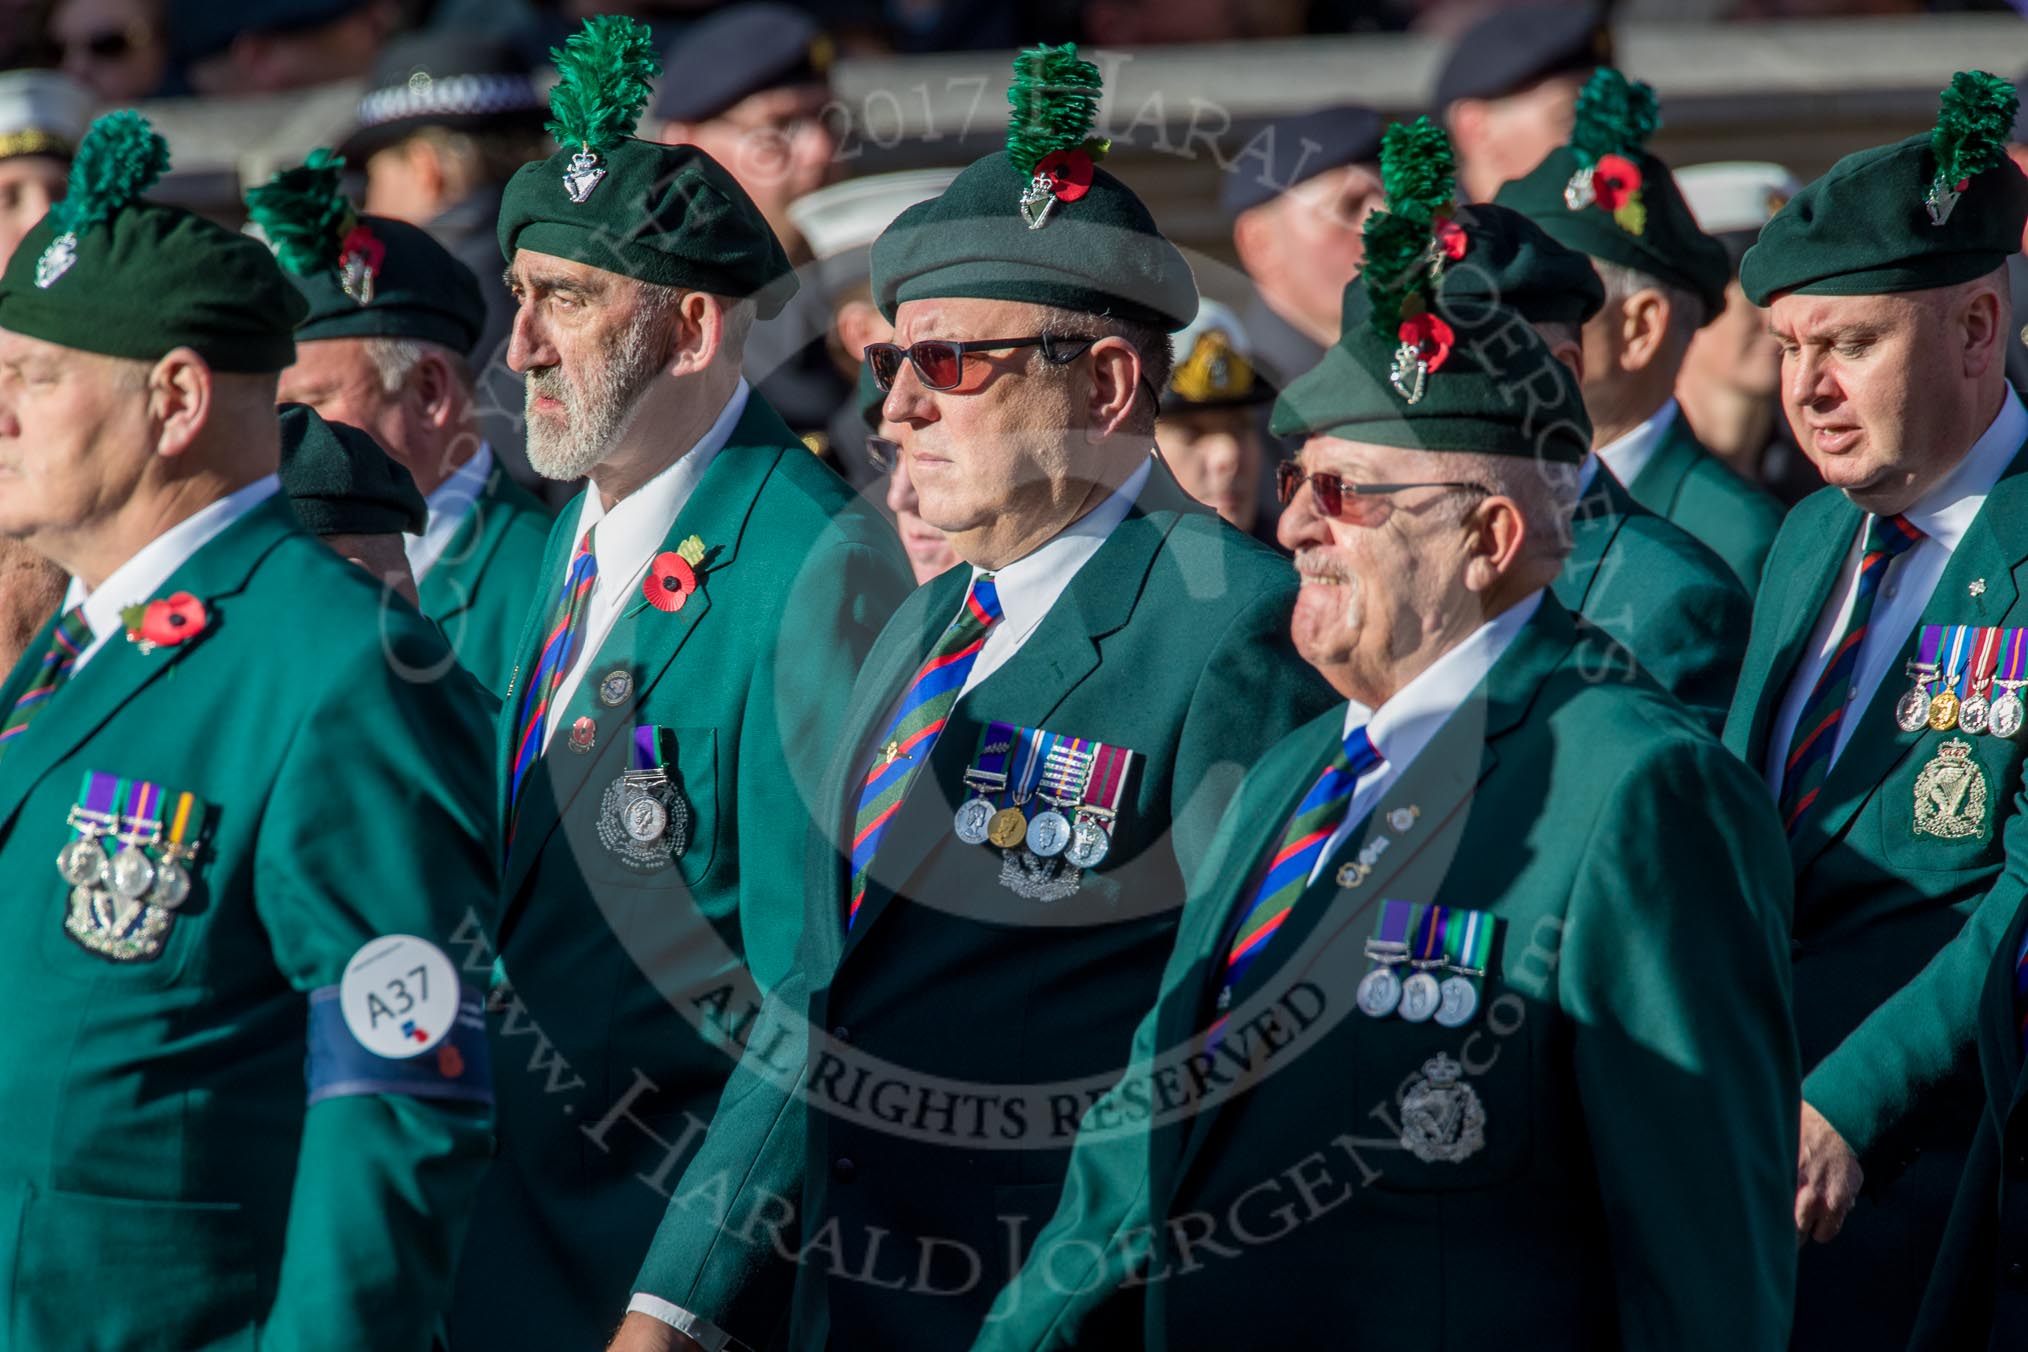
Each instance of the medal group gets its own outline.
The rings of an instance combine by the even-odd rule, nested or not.
[[[1135,752],[1040,729],[1019,729],[1005,722],[992,722],[983,730],[972,764],[962,776],[972,795],[955,813],[954,834],[967,845],[988,844],[1010,852],[1023,851],[1035,861],[1061,860],[1078,870],[1094,869],[1107,858]]]
[[[158,957],[169,937],[175,914],[193,890],[190,866],[198,854],[206,810],[194,794],[170,792],[159,785],[94,771],[85,773],[78,800],[67,816],[74,835],[58,854],[56,869],[70,889],[65,931],[86,949],[118,961],[141,961]]]
[[[1475,1017],[1490,957],[1498,920],[1487,913],[1437,905],[1426,906],[1392,899],[1384,901],[1374,937],[1364,947],[1372,967],[1358,985],[1356,1001],[1363,1014],[1378,1019],[1396,1016],[1413,1023],[1432,1021],[1447,1028],[1461,1027]]]

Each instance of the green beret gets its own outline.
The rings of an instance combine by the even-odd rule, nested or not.
[[[1739,278],[1750,301],[1764,306],[1780,292],[1826,295],[1883,294],[1950,286],[1992,273],[2020,249],[2024,224],[2028,222],[2028,181],[2004,151],[2018,102],[2010,84],[1981,72],[1960,72],[1943,95],[1940,118],[1932,132],[1845,156],[1820,178],[1805,186],[1769,221],[1740,263]]]
[[[1576,380],[1536,334],[1528,316],[1477,288],[1465,288],[1448,311],[1442,305],[1448,275],[1471,264],[1474,238],[1452,218],[1452,152],[1441,131],[1424,118],[1388,128],[1381,154],[1387,207],[1370,215],[1364,227],[1365,258],[1361,274],[1344,292],[1340,336],[1315,368],[1290,384],[1275,404],[1270,427],[1281,436],[1325,434],[1360,442],[1425,450],[1510,455],[1575,465],[1589,452],[1592,431]]]
[[[248,214],[311,309],[308,318],[296,332],[297,342],[362,336],[426,340],[469,355],[485,322],[485,302],[474,273],[422,229],[390,218],[359,215],[342,193],[340,180],[345,160],[320,148],[300,167],[281,172],[247,194]]]
[[[1463,255],[1447,267],[1436,298],[1436,308],[1455,324],[1472,306],[1491,301],[1516,310],[1531,323],[1585,323],[1604,306],[1604,288],[1588,256],[1558,242],[1527,216],[1493,203],[1458,207],[1451,219],[1462,229],[1467,243]]]
[[[168,165],[167,145],[138,114],[124,110],[100,117],[87,132],[71,168],[68,195],[25,235],[0,279],[0,328],[74,349],[151,363],[177,347],[193,348],[217,372],[276,373],[294,362],[292,331],[307,307],[262,245],[183,209],[141,198]]]
[[[1563,245],[1599,260],[1639,271],[1700,298],[1706,323],[1721,314],[1732,269],[1722,244],[1700,230],[1666,164],[1645,149],[1645,142],[1661,123],[1653,89],[1605,66],[1596,71],[1579,96],[1571,142],[1553,151],[1527,176],[1502,185],[1494,202],[1527,215]]]
[[[767,220],[729,172],[696,146],[666,146],[636,139],[630,135],[659,65],[647,30],[630,18],[599,15],[552,55],[559,71],[548,129],[563,149],[517,170],[505,190],[496,232],[502,253],[511,262],[518,248],[549,254],[654,284],[695,289],[756,302],[759,318],[773,318],[798,288],[794,270]]]
[[[968,165],[939,196],[905,210],[873,244],[871,262],[874,297],[881,312],[892,322],[898,305],[913,300],[954,297],[1030,302],[1054,308],[1151,324],[1171,333],[1188,324],[1199,301],[1194,278],[1180,251],[1160,233],[1148,209],[1123,182],[1095,165],[1107,144],[1087,137],[1101,91],[1097,67],[1076,57],[1074,44],[1021,52],[1008,98],[1014,108],[1007,148]]]
[[[328,421],[304,404],[283,404],[278,409],[281,428],[280,481],[299,522],[309,532],[320,536],[422,534],[427,522],[427,506],[408,470],[393,460],[367,432],[347,424]]]

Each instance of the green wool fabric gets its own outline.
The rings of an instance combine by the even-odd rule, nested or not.
[[[215,371],[238,373],[280,372],[296,360],[292,333],[308,308],[262,244],[178,207],[137,199],[106,221],[76,235],[74,262],[54,275],[41,262],[47,250],[57,259],[66,251],[56,242],[64,233],[53,211],[26,234],[0,279],[0,328],[63,346],[119,358],[153,362],[179,346],[196,350]]]
[[[776,316],[799,286],[792,265],[758,207],[725,169],[696,146],[666,146],[627,137],[605,152],[586,152],[568,145],[545,160],[523,165],[508,182],[496,232],[504,256],[511,262],[518,248],[548,254],[659,285],[701,290],[736,299],[754,299],[761,319]],[[582,203],[574,201],[565,181],[581,153],[593,153],[603,175]]]
[[[1423,398],[1412,404],[1389,382],[1399,343],[1382,337],[1371,322],[1371,301],[1357,280],[1346,287],[1340,337],[1314,369],[1293,382],[1276,402],[1270,427],[1277,436],[1328,434],[1352,441],[1413,449],[1525,456],[1575,465],[1589,452],[1592,431],[1575,378],[1553,356],[1520,312],[1498,303],[1461,304],[1453,323],[1455,344],[1428,377]]]
[[[1161,234],[1145,204],[1117,177],[1094,166],[1088,190],[1073,200],[1057,200],[1040,228],[1028,227],[1020,202],[1033,181],[1004,150],[974,161],[938,197],[905,210],[874,243],[871,258],[874,295],[881,312],[892,322],[898,305],[915,300],[954,298],[1024,301],[1059,309],[1150,324],[1172,333],[1195,317],[1198,297],[1193,274],[1179,250]]]
[[[1465,232],[1468,243],[1464,256],[1448,265],[1437,292],[1436,311],[1456,327],[1461,323],[1475,327],[1487,302],[1507,306],[1532,323],[1584,323],[1603,307],[1605,290],[1586,254],[1565,246],[1524,214],[1492,203],[1459,207],[1452,218]]]
[[[279,411],[281,430],[280,479],[297,519],[304,529],[315,535],[376,535],[423,532],[427,521],[427,507],[408,470],[394,461],[370,434],[347,424],[328,421],[304,404],[284,404]]]
[[[1933,225],[1924,198],[1936,172],[1929,133],[1847,155],[1820,178],[1805,186],[1765,227],[1740,264],[1740,281],[1750,301],[1765,306],[1778,294],[1791,291],[1819,295],[1869,295],[1952,286],[1995,271],[2020,249],[2024,223],[2028,223],[2028,178],[2008,159],[1973,177],[1943,225]]]

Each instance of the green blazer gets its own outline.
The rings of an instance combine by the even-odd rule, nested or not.
[[[1967,989],[1965,1002],[1975,1005],[1976,1068],[1984,1100],[1966,1167],[1910,1345],[1911,1352],[1966,1352],[1969,1348],[2004,1352],[2028,1344],[2028,1267],[2024,1267],[2023,1241],[2028,1237],[2028,1125],[2022,1106],[2027,1085],[2021,1046],[2022,1003],[2017,993],[2017,958],[2028,929],[2028,910],[2016,906],[2010,918],[1995,927],[1988,947],[1998,952],[1984,979]],[[1984,906],[1967,931],[1986,921],[1988,908]]]
[[[1679,526],[1718,555],[1731,567],[1752,597],[1758,590],[1771,545],[1783,521],[1783,505],[1767,491],[1739,476],[1701,445],[1680,408],[1663,432],[1660,446],[1628,488],[1633,498],[1643,506]]]
[[[1572,550],[1553,586],[1555,600],[1611,635],[1656,682],[1701,716],[1715,733],[1723,724],[1744,655],[1753,604],[1727,564],[1683,530],[1637,504],[1603,463],[1572,517]],[[1622,652],[1600,678],[1629,673]]]
[[[517,654],[516,645],[528,613],[540,593],[543,560],[552,522],[547,506],[508,475],[497,463],[443,555],[418,584],[420,609],[442,627],[460,661],[496,698],[505,692]]]
[[[1646,681],[1598,682],[1587,674],[1611,641],[1545,602],[1462,706],[1343,845],[1240,981],[1217,1043],[1205,1042],[1233,933],[1267,856],[1344,735],[1342,703],[1280,743],[1249,776],[1209,853],[1125,1078],[1087,1114],[1060,1207],[974,1346],[981,1349],[1322,1347],[1559,1348],[1784,1348],[1795,1258],[1791,1218],[1798,1072],[1786,977],[1789,883],[1779,862],[1781,831],[1757,783],[1692,716]],[[1363,1015],[1354,1003],[1382,902],[1389,899],[1478,910],[1497,922],[1478,1012],[1457,1028]],[[1429,1158],[1408,1148],[1416,1085],[1442,1055],[1476,1096],[1483,1142],[1455,1158]]]
[[[453,1338],[470,1347],[600,1347],[627,1301],[629,1280],[659,1223],[667,1184],[702,1131],[737,1057],[736,1035],[789,964],[803,919],[801,860],[816,780],[832,750],[855,671],[912,579],[894,532],[808,451],[756,394],[664,537],[671,552],[694,534],[706,547],[697,589],[672,613],[636,598],[605,641],[525,785],[507,859],[497,946],[504,977],[489,1027],[495,1045],[502,1154],[484,1189],[453,1312]],[[690,822],[684,853],[656,871],[635,872],[600,839],[608,792],[625,771],[635,727],[659,727]],[[540,588],[519,642],[521,680],[532,668],[572,549],[579,507],[573,502],[553,530]],[[498,726],[502,807],[520,711],[517,680]],[[583,716],[597,726],[594,751],[570,750],[572,724]]]
[[[1975,1016],[1973,1002],[1999,934],[2023,894],[2005,871],[2009,858],[2028,859],[2028,837],[2018,838],[2024,741],[1897,728],[1892,707],[1908,687],[1895,664],[1869,703],[1788,852],[1796,880],[1795,969],[1796,1014],[1806,1075],[1804,1094],[1867,1163],[1869,1193],[1835,1244],[1805,1250],[1797,1328],[1823,1339],[1901,1337],[1914,1313],[1922,1282],[1905,1255],[1933,1252],[1946,1219],[1976,1111],[1977,1090],[1967,1077]],[[1771,726],[1864,516],[1842,493],[1827,488],[1794,508],[1772,552],[1725,741],[1758,774],[1766,762]],[[2012,462],[1959,543],[1907,641],[1911,661],[1921,626],[1931,624],[2028,625],[2018,572],[2028,561],[2028,454]],[[1952,741],[1969,742],[1988,792],[1984,830],[1956,840],[1916,834],[1913,825],[1917,781]]]
[[[963,1280],[960,1250],[970,1250],[988,1275],[1011,1272],[1016,1245],[1054,1208],[1079,1103],[1061,1098],[1064,1083],[1105,1086],[1124,1064],[1132,1027],[1154,991],[1184,896],[1233,789],[1264,748],[1336,698],[1292,650],[1288,630],[1296,581],[1287,562],[1189,499],[1158,461],[1134,509],[1083,567],[1016,655],[960,701],[885,836],[857,922],[844,934],[848,844],[869,745],[964,598],[971,571],[960,566],[919,590],[897,614],[868,659],[841,730],[805,879],[805,948],[770,1008],[648,1255],[635,1289],[660,1295],[760,1347],[795,1293],[794,1347],[963,1347],[985,1314],[993,1284]],[[1054,901],[1024,898],[1004,884],[1015,857],[955,839],[951,820],[984,725],[996,720],[1084,737],[1138,752],[1109,856]],[[887,1090],[868,1111],[809,1112],[792,1090],[801,1070],[834,1108],[850,1098],[846,1062],[980,1087],[956,1114],[898,1130]],[[790,1265],[745,1214],[787,1198],[805,1242],[835,1226],[844,1253],[838,1263]],[[686,1200],[719,1179],[736,1180],[715,1215]],[[898,1290],[893,1272],[921,1261],[931,1278]],[[868,1252],[869,1237],[884,1230],[886,1257]],[[876,1266],[879,1286],[847,1275]],[[812,1047],[798,1029],[831,1030]]]
[[[0,1270],[8,1273],[0,1348],[312,1349],[426,1352],[432,1343],[491,1138],[485,1103],[359,1092],[305,1103],[311,993],[337,984],[351,957],[375,937],[405,933],[433,941],[457,964],[489,915],[497,871],[484,693],[454,665],[438,680],[411,684],[402,670],[441,666],[448,650],[436,627],[305,534],[279,495],[245,515],[193,555],[158,595],[189,591],[209,609],[210,625],[195,639],[151,652],[111,639],[0,758],[0,870],[10,881],[0,914],[0,979],[12,1011],[0,1035]],[[67,933],[67,886],[54,867],[88,771],[148,781],[201,800],[208,812],[192,890],[154,958],[114,961]],[[51,638],[47,627],[0,691],[10,708]]]

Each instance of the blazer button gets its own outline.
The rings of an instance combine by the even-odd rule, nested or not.
[[[842,1025],[832,1028],[830,1036],[835,1041],[842,1044],[848,1044],[850,1040],[850,1031],[848,1027]]]
[[[835,1159],[833,1165],[833,1174],[838,1181],[844,1183],[852,1183],[856,1177],[858,1167],[851,1158],[842,1156]]]

